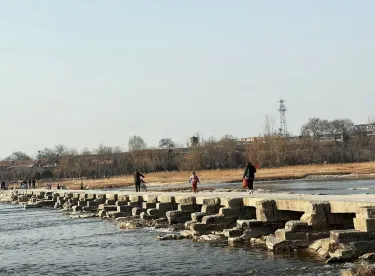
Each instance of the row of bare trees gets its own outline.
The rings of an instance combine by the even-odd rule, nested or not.
[[[42,178],[101,178],[132,173],[136,168],[145,172],[185,170],[193,170],[228,169],[242,167],[248,159],[261,167],[277,167],[289,165],[370,161],[375,160],[375,136],[360,132],[349,119],[339,119],[331,121],[318,118],[311,118],[301,128],[301,135],[294,137],[280,137],[275,126],[275,120],[271,117],[266,117],[264,125],[264,133],[248,142],[242,142],[228,134],[220,139],[211,138],[207,139],[199,139],[196,145],[184,148],[176,145],[171,138],[160,139],[158,148],[148,148],[142,137],[136,136],[129,137],[127,152],[119,147],[111,147],[103,145],[92,151],[86,149],[79,153],[62,145],[58,145],[53,148],[45,148],[39,151],[34,158],[22,152],[16,152],[4,159],[12,165],[2,167],[1,176],[6,179],[11,180],[33,177]],[[18,168],[17,165],[26,162],[34,166]]]

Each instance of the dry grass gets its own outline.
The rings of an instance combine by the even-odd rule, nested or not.
[[[375,162],[370,162],[366,163],[339,164],[319,165],[313,165],[293,166],[277,168],[271,168],[259,169],[256,175],[256,180],[298,179],[313,175],[353,174],[352,173],[363,175],[373,173],[375,173]],[[229,182],[241,181],[243,172],[243,169],[235,169],[231,170],[218,170],[196,171],[202,182],[212,182],[214,181]],[[149,186],[153,185],[181,183],[186,183],[192,172],[181,171],[183,172],[166,172],[150,173],[146,175],[146,180]],[[84,185],[87,185],[91,188],[100,188],[121,187],[133,185],[133,179],[132,175],[127,175],[123,176],[104,179],[90,180],[83,180]],[[64,184],[69,188],[78,188],[81,180],[71,180],[58,183]]]

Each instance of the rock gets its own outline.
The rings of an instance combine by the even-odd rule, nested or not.
[[[194,212],[196,213],[192,213],[191,216],[193,222],[201,222],[203,217],[206,216],[206,213],[202,212]]]
[[[184,231],[180,231],[180,234],[186,238],[188,239],[192,239],[195,235],[195,232],[190,230],[182,230]]]
[[[243,243],[243,241],[241,237],[229,237],[228,240],[228,245],[232,246],[236,246],[235,245]]]
[[[312,253],[316,254],[320,257],[324,259],[327,259],[329,256],[329,251],[330,239],[326,238],[327,239],[321,239],[317,240],[308,247],[308,251]]]
[[[299,220],[294,220],[286,222],[285,227],[286,230],[294,232],[301,231],[307,231],[308,229],[308,224]]]
[[[155,238],[158,240],[177,240],[184,239],[185,237],[181,235],[171,234],[164,234],[166,235],[158,236]]]
[[[375,262],[375,253],[373,252],[369,253],[367,253],[359,257],[359,259],[371,262]]]
[[[169,229],[173,231],[185,230],[183,229],[185,229],[184,224],[180,223],[176,224],[173,224],[168,226],[168,230]]]
[[[211,242],[213,243],[218,242],[222,242],[223,240],[220,236],[212,234],[207,234],[209,235],[202,235],[196,238],[195,241],[200,242]]]
[[[228,229],[224,229],[223,232],[224,235],[229,238],[239,237],[243,235],[243,230],[239,229],[235,227],[236,228]]]

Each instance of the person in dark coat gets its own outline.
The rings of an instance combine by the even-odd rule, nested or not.
[[[136,192],[140,192],[141,178],[141,177],[145,178],[146,177],[142,174],[137,170],[136,170],[133,175],[136,191]]]
[[[32,188],[35,189],[36,187],[36,178],[33,178],[32,181]]]
[[[248,190],[250,195],[251,194],[253,193],[253,182],[255,177],[256,169],[252,164],[251,162],[248,162],[245,168],[244,175],[243,173],[243,178],[246,179]]]

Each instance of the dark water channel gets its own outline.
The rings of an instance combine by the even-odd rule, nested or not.
[[[95,219],[69,219],[58,211],[49,209],[24,210],[20,205],[0,205],[0,275],[23,275],[27,276],[48,275],[100,275],[104,276],[133,275],[237,275],[286,275],[290,276],[299,275],[340,275],[340,269],[346,265],[330,266],[311,260],[301,260],[295,257],[280,257],[274,256],[262,249],[246,248],[232,248],[225,246],[216,246],[200,243],[194,243],[188,240],[176,241],[156,241],[155,236],[159,233],[151,229],[128,231],[118,229],[112,222]]]

